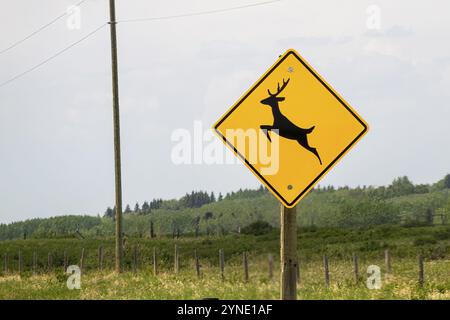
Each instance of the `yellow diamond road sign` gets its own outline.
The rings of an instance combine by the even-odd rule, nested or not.
[[[277,198],[287,207],[294,207],[367,131],[369,126],[338,93],[294,50],[288,50],[214,125],[215,133],[244,161],[246,165]]]

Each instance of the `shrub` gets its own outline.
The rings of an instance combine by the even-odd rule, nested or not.
[[[379,241],[370,240],[365,242],[360,246],[360,250],[363,251],[374,251],[379,250],[383,247]]]
[[[437,231],[434,235],[434,238],[438,240],[445,240],[450,239],[450,227],[449,229]]]
[[[270,233],[273,229],[273,228],[268,222],[260,220],[252,223],[242,228],[241,233],[246,234],[256,235],[260,235]]]
[[[436,260],[445,259],[446,255],[446,252],[448,252],[448,248],[444,246],[436,246],[438,247],[431,248],[429,252],[427,255],[430,260]]]
[[[437,242],[436,240],[430,237],[422,237],[415,239],[413,243],[414,246],[422,246],[428,244],[436,244]]]

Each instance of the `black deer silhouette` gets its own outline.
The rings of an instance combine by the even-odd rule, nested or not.
[[[274,130],[278,130],[278,135],[288,139],[295,140],[303,147],[314,154],[318,159],[322,166],[322,162],[316,148],[309,146],[307,136],[309,134],[314,130],[315,126],[307,129],[299,127],[293,123],[282,114],[279,107],[279,102],[285,101],[285,97],[280,97],[278,96],[286,87],[290,80],[284,81],[284,78],[282,86],[278,83],[277,88],[277,92],[273,95],[268,88],[269,97],[261,100],[261,104],[267,105],[271,107],[274,119],[273,125],[261,125],[260,128],[266,135],[269,141],[271,141],[269,131]]]

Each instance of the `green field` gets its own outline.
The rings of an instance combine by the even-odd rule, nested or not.
[[[104,215],[92,216],[70,215],[29,220],[0,225],[0,299],[199,299],[211,297],[223,299],[277,299],[279,295],[279,203],[262,187],[254,190],[247,189],[216,196],[202,191],[194,191],[179,199],[165,200],[157,199],[130,207],[125,205],[123,228],[125,239],[125,274],[117,275],[113,272],[114,258],[114,210],[108,208]],[[390,185],[377,187],[335,188],[331,186],[316,188],[297,206],[298,250],[300,269],[298,299],[450,299],[450,174],[433,184],[414,184],[406,177],[396,178]],[[64,272],[65,265],[83,265],[81,290],[68,290],[66,284],[68,276]],[[379,266],[381,289],[367,289],[367,268],[371,265]],[[330,273],[330,286],[325,285],[323,256],[328,256]],[[419,286],[419,255],[424,258],[425,277],[423,286]],[[244,279],[243,252],[248,252],[249,281]],[[220,272],[218,252],[222,249],[225,256],[224,280]],[[179,273],[174,272],[174,248],[176,244],[179,250]],[[392,272],[388,274],[384,258],[386,249],[391,254]],[[200,260],[202,277],[197,278],[194,256],[196,250]],[[353,269],[353,255],[358,255],[359,273],[357,282]],[[153,253],[155,249],[158,257],[158,275],[153,275]],[[269,277],[269,253],[273,258],[273,277]],[[103,251],[102,267],[99,271],[99,247]]]
[[[0,299],[196,299],[216,297],[222,299],[277,299],[279,295],[279,242],[278,229],[261,235],[234,235],[173,239],[164,237],[155,239],[131,238],[126,240],[125,274],[117,275],[112,272],[113,260],[113,238],[74,239],[42,239],[10,240],[0,242],[0,254],[3,260],[0,278]],[[450,226],[431,226],[415,227],[385,226],[367,229],[301,228],[298,236],[300,268],[299,299],[450,299]],[[67,275],[63,273],[63,258],[65,250],[70,264],[79,264],[82,247],[84,250],[83,272],[80,290],[68,290],[66,286]],[[378,265],[381,269],[382,289],[367,289],[366,284],[367,276],[366,271],[368,265]],[[420,253],[425,259],[425,285],[421,288],[418,284],[418,267],[417,258]],[[322,255],[329,256],[330,288],[325,285]],[[249,280],[245,282],[242,258],[243,251],[248,251],[249,263]],[[384,249],[389,249],[392,261],[392,273],[387,275],[384,260]],[[225,253],[225,267],[223,280],[219,271],[218,249],[223,249]],[[176,243],[180,253],[180,270],[178,274],[174,274],[174,247]],[[355,280],[352,257],[354,252],[359,258],[359,281]],[[104,270],[98,271],[98,246],[104,249]],[[154,276],[152,261],[153,247],[158,251],[158,274]],[[201,279],[197,278],[194,262],[194,249],[200,257]],[[269,279],[268,253],[274,256],[274,277]],[[37,274],[33,274],[33,252],[37,255]],[[4,272],[4,259],[6,253],[8,258],[8,273]],[[19,250],[22,261],[21,273],[19,276]],[[49,252],[51,257],[51,266],[47,265]]]

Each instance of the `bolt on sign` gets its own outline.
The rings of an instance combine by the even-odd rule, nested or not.
[[[368,131],[368,125],[346,101],[294,50],[287,50],[276,62],[214,125],[215,132],[278,199],[288,208],[295,206],[318,182],[361,138]]]

